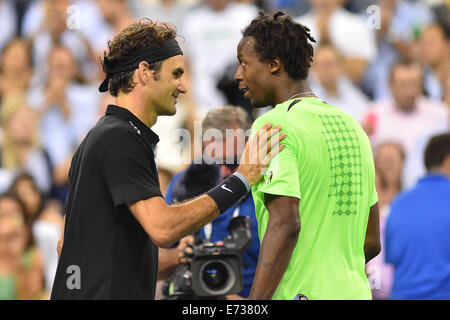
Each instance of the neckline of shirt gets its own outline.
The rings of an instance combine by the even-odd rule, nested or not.
[[[105,115],[116,115],[122,119],[130,123],[130,124],[137,132],[139,134],[143,133],[147,137],[148,137],[151,142],[155,143],[155,144],[159,142],[159,136],[154,132],[130,111],[128,109],[115,105],[111,104],[108,105],[106,110]]]

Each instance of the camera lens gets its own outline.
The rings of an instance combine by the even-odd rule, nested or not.
[[[203,269],[202,278],[203,281],[209,289],[214,290],[218,290],[222,289],[229,279],[229,273],[226,267],[223,263],[215,262],[207,263]]]

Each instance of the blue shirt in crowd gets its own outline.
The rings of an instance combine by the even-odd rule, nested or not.
[[[450,179],[440,174],[430,174],[419,180],[415,187],[408,191],[402,193],[393,201],[386,228],[386,262],[391,263],[395,269],[391,299],[450,299]]]

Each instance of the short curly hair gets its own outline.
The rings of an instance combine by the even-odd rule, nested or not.
[[[259,56],[261,61],[269,61],[277,57],[279,58],[288,74],[292,78],[296,80],[307,78],[309,69],[313,60],[314,51],[310,42],[316,42],[314,38],[310,35],[307,27],[295,22],[290,16],[280,10],[272,15],[270,15],[260,10],[259,16],[255,19],[243,30],[243,37],[252,37],[256,40],[254,49]]]
[[[108,50],[104,52],[104,56],[101,60],[103,70],[106,74],[105,57],[109,64],[113,64],[117,61],[125,60],[132,51],[151,46],[162,46],[163,42],[177,37],[177,33],[175,28],[172,24],[168,23],[155,22],[149,19],[143,19],[138,22],[132,24],[120,32],[112,41],[108,41]],[[132,79],[135,70],[117,73],[110,78],[109,88],[111,95],[117,97],[119,92],[128,93],[134,88],[135,84]],[[157,79],[158,74],[164,60],[150,64],[150,69],[155,71],[155,78]]]

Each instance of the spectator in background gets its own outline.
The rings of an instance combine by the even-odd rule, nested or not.
[[[399,144],[387,142],[379,144],[374,153],[374,158],[376,173],[375,183],[379,200],[380,234],[384,234],[385,227],[389,212],[392,199],[402,190],[402,183],[401,178],[404,159],[404,152]],[[371,286],[373,299],[380,300],[386,300],[390,298],[393,275],[393,271],[392,266],[385,263],[385,252],[384,237],[381,237],[381,251],[379,255],[369,262],[366,266],[366,271]]]
[[[184,45],[187,70],[191,79],[186,85],[193,87],[188,89],[193,95],[195,101],[203,116],[209,110],[226,104],[225,97],[216,86],[229,65],[234,64],[236,60],[236,47],[241,37],[241,30],[257,15],[257,8],[251,4],[234,2],[230,0],[205,0],[201,6],[194,8],[186,14],[182,24],[180,34],[187,37]]]
[[[151,2],[149,1],[134,1],[132,0],[128,2],[131,8],[133,15],[138,18],[148,18],[152,20],[165,21],[170,22],[176,26],[177,30],[181,31],[182,20],[184,16],[187,12],[192,6],[192,4],[187,3],[177,0],[159,0]]]
[[[395,267],[392,294],[392,299],[450,299],[450,243],[448,235],[450,227],[450,133],[447,133],[433,137],[429,142],[425,150],[424,161],[428,172],[412,189],[402,193],[393,201],[386,227],[386,261]]]
[[[399,53],[396,49],[392,40],[389,34],[392,22],[395,12],[395,1],[391,0],[381,0],[379,4],[380,12],[380,27],[376,29],[377,51],[377,55],[375,59],[367,68],[361,83],[363,89],[375,100],[385,99],[390,97],[389,82],[389,74],[393,64],[399,60]]]
[[[25,173],[17,176],[13,182],[11,188],[10,193],[16,195],[24,203],[28,219],[30,223],[35,242],[37,247],[43,256],[45,276],[45,285],[46,291],[50,293],[55,275],[58,261],[57,251],[56,250],[63,226],[62,209],[59,202],[52,200],[46,201],[45,197],[38,189],[32,176]]]
[[[106,44],[108,39],[113,33],[112,29],[104,19],[97,4],[96,0],[31,0],[26,10],[21,24],[24,38],[32,38],[43,29],[49,4],[59,6],[61,13],[66,19],[66,25],[73,33],[81,33],[88,40],[95,55],[100,55],[106,48]],[[57,3],[51,4],[51,1],[56,1]],[[97,57],[94,62],[97,62]]]
[[[33,74],[30,43],[28,41],[18,38],[16,38],[7,44],[1,52],[0,61],[0,99],[10,94],[17,94],[24,93],[28,90]]]
[[[112,28],[112,34],[109,35],[108,39],[112,40],[112,38],[122,30],[127,27],[136,21],[129,9],[128,5],[127,0],[96,0],[99,8],[102,14],[104,19],[109,23]]]
[[[306,14],[295,18],[296,22],[300,23],[306,26],[310,29],[311,36],[316,40],[316,43],[325,42],[330,42],[345,58],[345,69],[352,81],[358,84],[361,80],[367,64],[371,62],[376,56],[376,49],[375,36],[374,32],[367,27],[366,22],[363,17],[352,13],[342,8],[343,0],[311,0],[312,9]]]
[[[4,46],[12,40],[17,34],[17,15],[15,9],[13,0],[0,0],[0,31],[1,29],[0,38],[0,52],[4,47]]]
[[[337,106],[355,118],[361,124],[363,117],[366,113],[369,102],[366,96],[352,82],[347,76],[345,72],[345,67],[343,67],[344,59],[336,49],[331,44],[321,44],[315,51],[314,60],[312,66],[312,73],[310,78],[311,88],[314,93],[328,103]]]
[[[449,69],[445,78],[444,79],[444,87],[443,85],[444,93],[444,102],[449,110],[449,114],[450,112],[450,69]]]
[[[383,142],[376,147],[374,159],[376,172],[376,184],[379,201],[379,207],[381,213],[387,214],[389,210],[391,201],[402,189],[402,169],[405,157],[403,149],[399,144],[390,142]]]
[[[34,245],[32,236],[27,219],[24,206],[18,198],[12,195],[5,194],[0,196],[0,300],[31,299],[43,299],[46,295],[43,289],[43,265],[42,258],[38,250]]]
[[[52,185],[51,172],[51,165],[46,151],[40,146],[37,134],[37,115],[35,111],[27,105],[25,99],[21,96],[14,96],[3,102],[0,111],[3,134],[0,153],[1,170],[7,171],[10,175],[5,175],[8,179],[0,184],[4,186],[8,185],[16,174],[24,172],[28,172],[35,180],[39,190],[44,193],[49,193]]]
[[[280,10],[286,11],[290,16],[297,16],[305,14],[311,7],[309,0],[266,0],[266,6],[268,6],[268,11],[273,12]]]
[[[380,16],[380,26],[376,30],[378,46],[378,53],[376,58],[366,71],[362,84],[364,89],[373,99],[377,100],[390,98],[389,81],[390,71],[393,65],[399,61],[416,61],[419,55],[420,55],[418,45],[416,41],[422,29],[433,21],[433,15],[430,9],[422,3],[402,0],[379,0]],[[367,17],[368,20],[374,17]],[[368,14],[373,14],[373,12],[368,12]]]
[[[68,48],[57,45],[51,50],[48,61],[49,77],[45,84],[31,90],[28,95],[29,104],[40,113],[40,125],[39,132],[43,146],[48,152],[55,171],[54,179],[56,184],[60,185],[66,183],[68,176],[67,160],[71,158],[75,148],[95,123],[98,117],[97,109],[99,105],[100,95],[95,87],[83,84],[79,75],[77,64],[72,53]]]
[[[437,24],[433,24],[425,28],[419,40],[419,46],[421,62],[426,66],[424,70],[424,85],[426,91],[430,97],[436,100],[440,100],[443,98],[444,90],[444,80],[445,74],[450,68],[450,40],[446,35],[442,27]]]
[[[390,82],[393,98],[376,102],[366,116],[364,122],[363,126],[371,139],[372,145],[377,146],[380,142],[389,141],[399,143],[405,151],[405,168],[403,176],[404,186],[409,186],[414,183],[423,166],[417,158],[412,156],[416,149],[419,150],[419,144],[426,137],[449,129],[449,114],[448,110],[443,103],[433,101],[422,96],[423,87],[422,84],[422,69],[418,64],[401,62],[397,64],[392,68]]]
[[[243,151],[244,142],[249,133],[251,126],[250,118],[245,110],[239,107],[231,106],[222,106],[208,112],[202,123],[205,163],[216,163],[220,165],[220,169],[215,172],[215,168],[206,168],[205,171],[211,172],[208,178],[211,185],[218,182],[213,179],[217,174],[219,181],[224,179],[233,174],[237,167],[237,162]],[[228,234],[227,228],[231,219],[236,216],[248,216],[251,221],[252,241],[248,250],[242,255],[243,261],[243,272],[244,286],[239,295],[231,295],[227,299],[240,299],[248,297],[252,285],[258,259],[260,244],[258,234],[258,226],[256,218],[253,198],[250,191],[243,199],[200,230],[200,236],[203,240],[215,242],[223,240]],[[200,181],[202,165],[192,165],[188,169],[178,174],[173,178],[165,198],[166,203],[171,204],[176,194],[189,194],[195,187],[200,189],[200,184],[195,181]],[[187,171],[190,177],[198,176],[199,178],[186,179]],[[218,138],[219,132],[223,139]],[[209,188],[206,184],[203,189]]]

